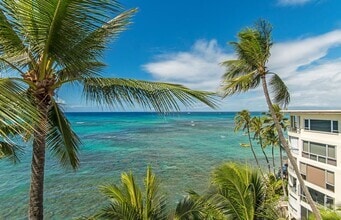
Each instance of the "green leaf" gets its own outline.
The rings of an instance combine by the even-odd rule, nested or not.
[[[63,166],[67,166],[71,165],[72,168],[75,169],[79,166],[79,159],[77,154],[81,143],[80,139],[78,137],[72,130],[69,122],[56,102],[52,99],[52,106],[49,112],[49,123],[50,125],[46,139],[47,145],[53,154],[58,157],[60,161]]]
[[[6,78],[0,78],[0,132],[0,136],[5,137],[8,135],[13,135],[27,133],[31,133],[35,130],[32,125],[35,121],[36,123],[39,119],[39,115],[35,107],[31,103],[27,96],[24,88],[14,80]]]
[[[20,161],[20,155],[23,153],[22,146],[17,145],[9,141],[8,142],[4,141],[0,141],[0,159],[7,158],[13,162],[14,163],[16,163]]]
[[[273,73],[271,74],[274,74],[270,80],[270,84],[272,91],[272,92],[274,95],[273,100],[275,103],[280,105],[285,108],[289,103],[290,101],[290,94],[287,87],[280,77],[277,74]]]
[[[106,105],[110,107],[131,107],[137,104],[146,109],[154,109],[159,112],[180,111],[179,103],[187,107],[192,106],[199,101],[213,108],[216,108],[216,101],[213,93],[200,91],[191,90],[183,86],[174,84],[142,81],[129,79],[113,78],[89,78],[83,80],[84,86],[83,93],[86,99],[101,105]]]

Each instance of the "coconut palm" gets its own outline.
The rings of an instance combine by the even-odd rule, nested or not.
[[[275,205],[275,201],[272,200],[273,196],[267,193],[272,192],[267,190],[266,180],[259,171],[244,165],[233,163],[226,163],[213,170],[212,184],[217,188],[217,193],[220,197],[219,205],[217,205],[224,214],[227,219],[243,219],[247,220],[256,219],[277,219],[276,211],[274,209]]]
[[[260,168],[259,162],[255,152],[252,144],[252,140],[250,132],[251,122],[251,116],[249,111],[247,110],[243,110],[240,112],[238,112],[234,119],[235,121],[235,131],[239,131],[241,129],[247,133],[249,142],[248,146],[250,146],[251,150],[257,165]],[[246,146],[244,143],[243,146]]]
[[[273,119],[270,113],[268,112],[269,113],[265,113],[265,123],[267,124],[264,129],[265,131],[265,139],[267,140],[267,144],[271,146],[272,148],[272,155],[273,163],[275,166],[274,157],[274,147],[277,146],[279,147],[280,157],[280,177],[282,180],[283,191],[285,196],[286,196],[286,190],[285,183],[282,170],[283,168],[283,155],[282,151],[283,147],[281,145],[276,127]],[[278,104],[273,104],[273,107],[277,118],[281,127],[284,131],[286,131],[289,125],[289,121],[288,120],[281,111],[281,109]],[[275,171],[275,167],[274,169],[274,173],[276,176]]]
[[[33,128],[33,145],[29,207],[29,219],[43,219],[43,204],[45,153],[46,149],[50,150],[54,156],[58,158],[63,166],[70,166],[75,169],[79,166],[78,152],[81,141],[71,128],[69,123],[56,99],[57,90],[66,84],[83,86],[84,97],[91,102],[112,107],[120,106],[124,107],[138,105],[158,111],[164,111],[179,110],[179,102],[188,107],[198,100],[212,107],[215,105],[210,98],[211,93],[193,91],[180,85],[115,78],[103,78],[99,75],[104,65],[100,59],[108,43],[117,37],[119,33],[125,30],[136,10],[134,9],[124,11],[118,2],[114,0],[27,0],[23,1],[11,0],[2,0],[0,4],[0,71],[6,71],[11,77],[5,78],[13,83],[18,83],[26,89],[24,96],[32,102],[40,115],[40,120],[36,123],[32,122]]]
[[[231,163],[224,163],[213,170],[211,185],[207,192],[205,192],[202,196],[192,191],[190,191],[188,196],[178,203],[175,214],[175,219],[181,219],[185,220],[196,219],[210,219],[214,220],[237,219],[249,220],[252,219],[278,219],[276,207],[279,197],[275,195],[277,189],[271,179],[265,178],[263,176],[259,169],[253,169],[245,165],[229,162]]]
[[[261,20],[253,27],[244,29],[238,33],[238,42],[232,42],[231,44],[236,52],[237,58],[233,60],[228,60],[222,63],[222,65],[227,67],[226,73],[223,76],[223,81],[221,89],[224,97],[242,92],[246,92],[261,85],[262,87],[266,102],[272,117],[282,145],[293,167],[297,177],[309,204],[311,207],[313,212],[317,219],[321,219],[318,209],[317,209],[301,176],[296,162],[294,159],[284,135],[273,107],[267,82],[269,79],[270,87],[272,88],[273,100],[276,103],[285,106],[290,102],[290,96],[287,87],[278,75],[268,70],[267,63],[271,55],[270,50],[273,43],[271,37],[272,27],[267,21]]]
[[[21,95],[25,93],[25,91],[20,85],[7,79],[0,79],[0,91],[1,89],[0,98],[0,159],[7,158],[14,162],[18,162],[22,147],[16,144],[11,138],[26,132],[28,134],[34,129],[30,123],[33,120],[38,121],[38,116],[37,112],[34,107],[26,97],[26,96]]]
[[[150,167],[148,166],[144,183],[144,192],[139,188],[132,173],[122,173],[121,178],[121,186],[113,184],[104,185],[100,187],[101,192],[110,199],[110,205],[99,212],[95,217],[101,219],[115,219],[138,220],[160,220],[168,218],[168,213],[166,209],[166,201],[164,196],[159,193],[159,182],[152,172]]]
[[[197,194],[195,191],[188,191],[189,195],[185,197],[178,203],[174,213],[171,219],[176,220],[191,220],[196,219],[201,220],[199,219],[212,220],[223,220],[227,218],[225,214],[226,210],[224,204],[224,202],[220,195],[217,192],[216,188],[211,186],[210,190],[206,194],[202,195]]]
[[[276,130],[268,128],[270,127],[265,127],[267,128],[264,128],[263,138],[265,146],[271,146],[271,155],[273,171],[274,176],[276,176],[276,167],[274,151],[275,153],[275,147],[279,147],[280,145],[278,135],[276,131]]]
[[[254,140],[258,140],[258,142],[260,146],[265,159],[266,159],[267,164],[268,168],[268,172],[270,173],[271,167],[268,156],[267,155],[264,149],[266,148],[266,144],[264,142],[264,137],[263,139],[264,133],[264,117],[256,116],[251,119],[251,124],[250,129],[253,133],[253,138]]]

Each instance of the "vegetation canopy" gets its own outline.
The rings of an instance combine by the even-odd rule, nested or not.
[[[154,109],[158,111],[178,111],[180,103],[185,106],[191,106],[198,101],[212,107],[216,106],[211,92],[194,91],[180,85],[115,78],[103,78],[100,74],[105,64],[100,61],[108,43],[115,39],[119,33],[126,29],[137,9],[124,10],[118,2],[113,0],[2,0],[0,4],[0,70],[3,76],[0,80],[0,86],[5,88],[0,96],[0,126],[1,130],[0,157],[5,156],[17,160],[17,146],[5,140],[13,133],[18,134],[25,130],[25,138],[33,138],[33,154],[32,159],[29,215],[29,219],[43,219],[43,190],[45,159],[45,149],[50,150],[55,157],[59,159],[62,165],[76,169],[79,165],[78,153],[81,142],[70,126],[69,122],[65,116],[57,98],[58,89],[65,85],[79,85],[83,87],[83,95],[87,101],[110,107],[139,105],[145,108]],[[16,105],[22,107],[22,112],[15,110]]]

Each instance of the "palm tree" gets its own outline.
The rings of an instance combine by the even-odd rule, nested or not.
[[[41,117],[37,123],[32,121],[33,145],[29,207],[29,219],[43,219],[43,202],[44,182],[45,152],[48,148],[60,161],[63,166],[70,166],[75,169],[79,166],[78,152],[81,141],[71,128],[69,123],[56,99],[57,90],[67,84],[72,85],[77,84],[83,86],[84,97],[89,101],[110,107],[123,106],[132,106],[136,103],[143,107],[163,111],[179,110],[179,102],[188,107],[198,100],[212,107],[215,106],[210,93],[191,90],[180,85],[115,78],[102,78],[99,74],[105,64],[100,61],[107,44],[126,28],[137,9],[124,11],[117,1],[97,0],[84,0],[80,1],[68,0],[27,0],[23,1],[11,0],[2,0],[0,4],[0,71],[7,71],[12,77],[5,78],[13,83],[19,83],[27,91],[23,95],[32,102]]]
[[[266,189],[266,182],[259,170],[256,170],[244,165],[233,163],[224,163],[213,171],[212,184],[216,187],[218,196],[220,194],[220,200],[217,206],[225,215],[229,219],[243,219],[247,220],[258,219],[276,219],[276,213],[274,209],[275,200],[270,199],[274,196],[266,193],[271,192]]]
[[[268,112],[269,113],[265,113],[265,123],[267,124],[265,128],[264,127],[267,141],[268,139],[268,144],[272,146],[272,157],[274,161],[274,146],[279,146],[280,158],[280,178],[282,179],[284,196],[286,196],[286,190],[285,183],[283,175],[283,156],[282,149],[283,149],[281,145],[276,127],[273,119],[270,113]],[[289,125],[289,121],[288,120],[281,111],[280,105],[274,104],[273,103],[273,107],[277,118],[281,127],[284,131],[286,131]],[[275,164],[274,162],[273,160],[273,164]]]
[[[270,173],[271,167],[268,157],[264,149],[266,148],[266,144],[264,142],[264,137],[263,139],[264,133],[264,117],[256,116],[251,119],[251,124],[250,128],[253,133],[254,133],[253,138],[254,140],[258,140],[258,142],[261,148],[263,154],[266,160],[268,168],[268,172]]]
[[[272,160],[273,172],[274,176],[276,176],[276,167],[274,151],[275,151],[275,147],[279,147],[280,145],[278,136],[276,130],[270,129],[269,127],[265,127],[264,130],[263,136],[264,142],[266,146],[271,146],[271,156]]]
[[[279,136],[281,144],[286,152],[291,163],[308,202],[311,207],[314,214],[318,220],[321,219],[320,215],[301,176],[296,162],[291,152],[273,107],[268,88],[267,81],[269,78],[274,98],[274,102],[284,106],[288,104],[290,100],[290,96],[287,87],[278,75],[269,71],[266,65],[270,56],[270,49],[273,43],[271,37],[272,28],[270,24],[264,20],[260,20],[254,27],[244,29],[238,33],[238,42],[232,42],[231,45],[233,46],[237,56],[237,59],[233,60],[228,60],[222,63],[222,65],[227,67],[227,70],[223,77],[222,89],[223,93],[223,97],[229,96],[241,92],[245,92],[258,87],[261,84],[268,108],[274,121],[275,126]]]
[[[249,144],[250,147],[257,165],[259,169],[261,169],[259,163],[259,162],[253,147],[252,142],[250,131],[251,123],[251,116],[249,111],[247,110],[243,110],[240,112],[238,112],[234,119],[235,121],[235,131],[237,131],[241,129],[244,131],[246,130],[248,136]]]
[[[144,183],[144,192],[139,188],[132,173],[121,173],[121,186],[113,184],[104,185],[100,187],[101,192],[110,199],[110,206],[103,209],[97,214],[95,218],[104,219],[115,219],[138,220],[160,220],[168,218],[168,213],[166,209],[166,201],[164,196],[159,194],[159,182],[152,172],[150,167],[148,166]]]
[[[29,134],[34,129],[30,123],[33,119],[36,123],[39,120],[37,112],[34,107],[26,97],[26,96],[21,95],[25,93],[25,91],[20,85],[7,79],[0,79],[0,91],[1,89],[0,98],[0,139],[1,137],[0,146],[0,159],[5,158],[9,159],[15,163],[19,161],[19,157],[22,150],[21,146],[17,145],[11,138],[24,133]]]

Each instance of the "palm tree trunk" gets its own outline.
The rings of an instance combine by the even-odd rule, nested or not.
[[[258,139],[260,140],[261,149],[263,154],[265,158],[267,163],[268,169],[269,175],[271,171],[271,166],[267,155],[264,149],[262,141],[262,138]]]
[[[254,157],[257,165],[260,170],[261,170],[261,168],[257,157],[253,147],[250,134],[250,130],[248,126],[247,129],[248,135],[250,147]]]
[[[274,150],[274,145],[272,145],[272,152],[271,150],[272,154],[272,162],[274,175],[276,178],[276,169],[275,165]]]
[[[275,126],[278,133],[279,138],[284,150],[285,150],[289,160],[294,170],[301,187],[306,197],[307,201],[311,208],[316,220],[322,220],[321,216],[307,188],[301,175],[296,161],[293,155],[292,154],[288,144],[285,138],[277,117],[273,108],[273,107],[269,94],[266,81],[266,77],[265,74],[261,77],[262,81],[262,84],[263,90],[269,110],[275,123]]]
[[[283,157],[282,152],[282,148],[280,145],[280,162],[281,170],[280,175],[282,182],[282,188],[284,196],[287,197],[287,194],[284,182],[283,173]]]
[[[38,108],[42,118],[39,124],[35,128],[33,144],[32,160],[31,167],[31,178],[29,206],[29,211],[28,215],[30,220],[41,220],[44,218],[43,211],[43,207],[44,177],[45,155],[45,144],[47,121],[47,106],[44,101],[40,103]]]

